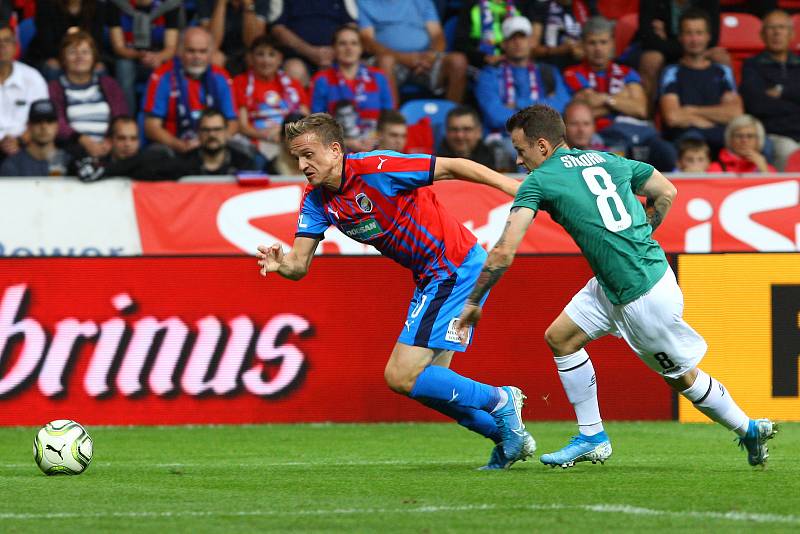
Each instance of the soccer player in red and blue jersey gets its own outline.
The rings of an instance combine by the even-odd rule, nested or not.
[[[471,233],[440,206],[434,193],[427,187],[435,180],[458,178],[491,186],[513,196],[518,189],[519,183],[470,160],[381,151],[345,154],[343,129],[329,114],[316,113],[286,126],[286,139],[309,183],[302,199],[293,248],[285,254],[280,244],[259,247],[257,256],[262,275],[275,271],[286,279],[297,280],[307,274],[314,253],[326,230],[332,225],[356,241],[372,245],[384,255],[412,271],[416,287],[403,328],[385,369],[385,380],[392,390],[410,397],[454,419],[460,424],[494,441],[496,445],[486,468],[502,469],[533,454],[536,444],[523,425],[521,410],[524,397],[518,388],[510,386],[492,387],[461,376],[448,368],[454,353],[463,351],[471,340],[471,330],[463,341],[455,328],[455,323],[486,257],[486,253]]]

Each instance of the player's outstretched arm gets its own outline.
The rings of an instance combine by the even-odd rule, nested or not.
[[[306,237],[296,237],[292,248],[288,253],[284,253],[283,248],[280,244],[274,244],[269,247],[262,245],[258,247],[257,257],[261,275],[265,277],[268,273],[276,272],[283,277],[292,280],[299,280],[307,274],[315,251],[320,240]]]
[[[442,180],[459,179],[490,186],[500,190],[511,196],[515,196],[520,184],[518,180],[503,175],[483,165],[473,161],[462,158],[453,158],[437,157],[435,162],[434,175],[434,180]]]
[[[481,308],[480,303],[491,288],[502,276],[512,263],[519,245],[534,217],[535,213],[532,209],[524,207],[513,207],[507,220],[504,231],[496,244],[490,252],[477,281],[467,301],[457,324],[460,336],[462,340],[468,339],[468,329],[479,321],[481,315]]]
[[[651,176],[642,185],[636,193],[647,198],[648,207],[652,206],[652,210],[648,216],[648,221],[654,231],[664,220],[677,194],[677,190],[673,184],[658,170],[654,170]]]

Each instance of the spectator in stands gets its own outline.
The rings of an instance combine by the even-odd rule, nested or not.
[[[17,52],[17,42],[15,34],[7,22],[0,21],[0,96],[0,154],[0,160],[19,151],[26,129],[30,105],[33,101],[48,98],[47,84],[39,72],[25,64],[14,60]]]
[[[0,167],[0,176],[61,176],[66,174],[69,162],[69,157],[66,152],[56,147],[55,142],[58,129],[58,122],[55,108],[50,100],[42,99],[33,102],[30,107],[28,122],[28,128],[29,140],[24,149],[5,159]]]
[[[770,140],[773,144],[775,161],[778,169],[783,169],[790,154],[800,148],[800,57],[789,50],[794,37],[794,29],[790,15],[783,11],[772,11],[764,17],[761,32],[761,37],[765,44],[766,50],[744,62],[740,89],[747,112],[758,118],[763,124]]]
[[[26,62],[39,68],[47,80],[55,79],[61,72],[62,66],[59,61],[60,46],[66,34],[79,30],[89,33],[99,46],[104,42],[105,32],[105,25],[107,21],[106,2],[102,0],[37,0],[37,8],[35,18],[36,33],[27,51]],[[108,54],[103,54],[98,63],[98,68],[109,59]]]
[[[378,69],[368,66],[360,61],[363,50],[360,35],[355,27],[349,25],[338,28],[333,37],[334,65],[317,73],[312,82],[311,112],[326,112],[332,115],[343,125],[345,132],[345,142],[349,150],[356,151],[370,150],[375,144],[375,131],[381,111],[394,109],[394,102],[386,76]]]
[[[470,0],[462,2],[457,21],[453,49],[465,52],[470,66],[480,69],[487,65],[494,65],[503,60],[503,51],[501,45],[503,40],[501,24],[509,16],[524,16],[530,20],[537,15],[537,0]]]
[[[211,61],[216,65],[223,66],[233,75],[237,75],[247,70],[246,54],[255,39],[265,33],[269,14],[269,0],[198,0],[197,13],[201,25],[212,34],[215,51]]]
[[[150,140],[167,148],[172,152],[182,154],[198,147],[197,129],[199,116],[204,108],[218,109],[228,121],[228,131],[232,135],[238,130],[238,116],[235,108],[230,77],[224,69],[210,64],[212,49],[211,35],[204,28],[192,27],[185,31],[180,43],[178,56],[154,71],[149,81],[144,100],[145,124],[145,134]]]
[[[71,153],[77,155],[83,152],[94,157],[101,157],[107,154],[109,149],[105,136],[111,119],[120,115],[127,115],[129,111],[121,88],[113,78],[104,74],[96,74],[95,69],[98,59],[98,51],[90,34],[80,30],[66,35],[62,44],[59,56],[60,62],[64,67],[64,73],[56,79],[49,82],[49,93],[58,114],[59,124],[58,140],[60,144],[67,147]]]
[[[267,173],[276,175],[299,176],[303,175],[299,168],[298,158],[295,157],[290,153],[288,145],[286,142],[285,125],[297,121],[305,116],[300,113],[291,113],[285,117],[280,131],[281,135],[281,149],[277,157],[268,163],[267,168]]]
[[[596,120],[596,129],[607,146],[620,147],[627,157],[650,163],[659,169],[674,169],[677,154],[673,145],[661,138],[659,133],[647,120],[647,99],[638,74],[630,67],[613,62],[614,50],[614,28],[611,22],[600,16],[589,18],[583,27],[582,42],[586,59],[579,65],[569,67],[564,74],[565,82],[573,94],[574,99],[586,102],[591,108]]]
[[[377,127],[377,150],[390,150],[398,152],[403,152],[407,143],[408,129],[405,117],[399,112],[395,110],[389,109],[381,112]]]
[[[537,103],[545,103],[562,113],[569,99],[569,95],[561,74],[555,66],[549,64],[537,63],[530,59],[532,25],[526,17],[507,17],[502,26],[505,61],[495,66],[488,66],[480,71],[475,91],[475,95],[482,113],[484,124],[502,140],[506,155],[514,161],[516,154],[504,124],[515,112]]]
[[[182,175],[234,175],[244,171],[257,170],[254,160],[248,154],[235,148],[228,143],[230,138],[226,118],[219,110],[208,108],[203,110],[199,119],[198,133],[199,137],[199,146],[178,159]]]
[[[582,60],[584,53],[581,38],[582,26],[592,14],[587,3],[583,0],[545,0],[536,3],[536,14],[532,17],[533,25],[532,41],[534,45],[533,54],[541,60],[556,65],[561,70]]]
[[[609,150],[604,143],[602,138],[595,132],[595,122],[592,109],[586,102],[579,100],[571,101],[566,107],[564,111],[565,133],[567,143],[570,147],[585,150],[590,150],[605,151]]]
[[[776,172],[776,168],[768,163],[762,152],[765,141],[765,129],[759,120],[748,114],[744,114],[737,117],[730,122],[725,130],[725,148],[721,149],[717,160],[710,165],[707,172],[731,172],[735,173],[770,172]]]
[[[280,11],[270,13],[273,26],[272,32],[281,44],[287,48],[287,59],[284,67],[288,75],[300,81],[304,87],[308,87],[311,76],[316,70],[330,67],[334,60],[334,52],[331,46],[336,30],[344,25],[354,23],[357,16],[357,10],[352,0],[305,0],[274,3],[280,5]]]
[[[273,36],[265,34],[258,37],[252,42],[250,49],[250,71],[234,78],[234,93],[239,115],[239,131],[247,136],[265,159],[270,160],[277,156],[280,149],[280,139],[283,120],[289,113],[298,112],[305,114],[309,113],[309,101],[307,93],[297,80],[290,78],[281,68],[283,55]]]
[[[706,12],[692,9],[681,14],[679,39],[684,49],[684,54],[679,63],[665,67],[660,92],[660,108],[667,130],[667,137],[676,140],[685,137],[700,137],[707,141],[714,155],[724,144],[724,128],[731,120],[743,113],[742,101],[737,92],[731,68],[714,62],[707,56],[707,46],[711,37],[709,20]]]
[[[377,56],[377,65],[388,77],[395,101],[399,101],[398,87],[410,83],[426,89],[435,95],[443,95],[453,102],[462,102],[467,80],[467,58],[462,52],[446,52],[444,34],[432,0],[359,0],[359,25],[367,51]]]
[[[719,0],[641,0],[639,4],[639,24],[638,31],[634,39],[636,43],[635,50],[627,62],[638,66],[644,88],[651,102],[656,100],[659,77],[664,66],[678,61],[683,55],[683,49],[679,37],[681,16],[688,10],[696,11],[698,8],[707,14],[709,37],[709,42],[704,53],[705,57],[715,63],[730,65],[731,61],[727,50],[718,46],[720,13]]]
[[[152,71],[171,59],[176,53],[179,34],[179,20],[182,1],[178,0],[110,0],[108,8],[109,16],[109,34],[112,50],[116,56],[115,63],[116,80],[123,89],[129,110],[133,113],[138,109],[136,86],[147,81]]]
[[[494,150],[483,141],[483,128],[479,115],[475,109],[467,106],[460,106],[450,110],[446,118],[445,137],[436,152],[437,156],[469,159],[475,161],[495,170],[514,170],[496,161]]]
[[[685,138],[678,145],[678,149],[679,155],[677,163],[677,170],[686,173],[705,173],[711,163],[710,153],[710,149],[708,145],[704,140],[692,138]]]
[[[91,182],[106,178],[117,177],[123,177],[139,180],[153,181],[160,180],[175,180],[183,175],[184,164],[178,159],[164,158],[162,153],[150,150],[140,151],[139,130],[136,120],[130,116],[119,116],[112,119],[107,136],[111,149],[105,157],[99,158],[88,156],[74,160],[72,165],[71,174],[77,177],[84,182]]]

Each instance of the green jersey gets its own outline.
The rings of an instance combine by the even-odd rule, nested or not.
[[[648,222],[644,208],[634,193],[652,175],[654,168],[650,165],[603,152],[560,148],[537,169],[530,173],[519,189],[512,207],[526,207],[536,212],[540,209],[544,210],[571,235],[588,261],[606,295],[613,304],[628,303],[649,291],[664,274],[668,266],[665,255],[659,244],[651,238],[652,229]]]

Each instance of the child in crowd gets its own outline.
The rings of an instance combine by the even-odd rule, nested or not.
[[[679,157],[677,163],[677,171],[687,173],[705,173],[711,163],[710,153],[710,149],[707,143],[703,139],[687,138],[679,142]]]

